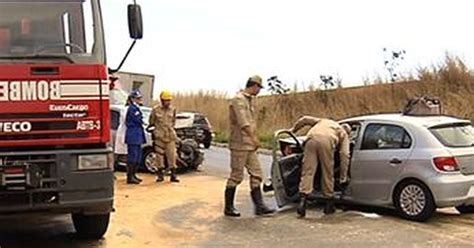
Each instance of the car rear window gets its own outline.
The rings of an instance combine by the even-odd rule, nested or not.
[[[444,145],[448,147],[465,147],[474,146],[474,129],[472,125],[467,123],[454,123],[454,124],[439,126],[430,128],[430,130],[439,141]]]

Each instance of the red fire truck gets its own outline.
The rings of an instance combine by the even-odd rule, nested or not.
[[[113,158],[110,144],[109,105],[109,73],[118,71],[107,69],[103,26],[99,0],[0,0],[0,214],[35,212],[70,213],[77,233],[85,238],[100,238],[106,233],[110,213],[113,209]],[[133,43],[126,55],[130,52],[137,39],[142,38],[142,22],[140,8],[136,3],[128,6],[129,30]]]

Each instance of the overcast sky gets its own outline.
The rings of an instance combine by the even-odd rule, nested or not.
[[[459,56],[471,66],[474,59],[474,4],[468,1],[382,0],[375,1],[363,0],[353,1],[333,0],[329,1],[299,0],[136,0],[142,7],[144,22],[144,39],[139,41],[122,70],[156,75],[157,90],[168,89],[174,91],[217,90],[232,93],[240,89],[251,74],[259,74],[265,78],[276,75],[292,86],[296,81],[300,88],[313,82],[319,84],[319,74],[339,75],[345,86],[361,85],[364,78],[372,78],[378,75],[387,76],[383,65],[384,57],[383,47],[395,50],[406,49],[405,59],[400,66],[401,71],[440,62],[446,51]],[[128,36],[126,6],[132,0],[102,0],[107,41],[108,65],[116,68],[131,42]]]

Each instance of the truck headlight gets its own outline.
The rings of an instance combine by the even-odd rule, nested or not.
[[[78,169],[81,170],[90,170],[101,169],[105,169],[109,167],[107,156],[107,154],[92,154],[90,155],[80,155],[78,158]]]

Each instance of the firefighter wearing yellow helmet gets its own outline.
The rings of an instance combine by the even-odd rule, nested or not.
[[[154,106],[150,115],[149,124],[154,127],[153,133],[154,141],[154,148],[157,155],[157,164],[158,168],[157,175],[157,182],[161,182],[164,181],[165,157],[171,173],[170,181],[173,182],[180,182],[179,181],[176,175],[176,146],[177,136],[174,129],[176,118],[176,109],[171,104],[171,102],[173,97],[170,91],[161,91],[160,98],[161,103]]]

